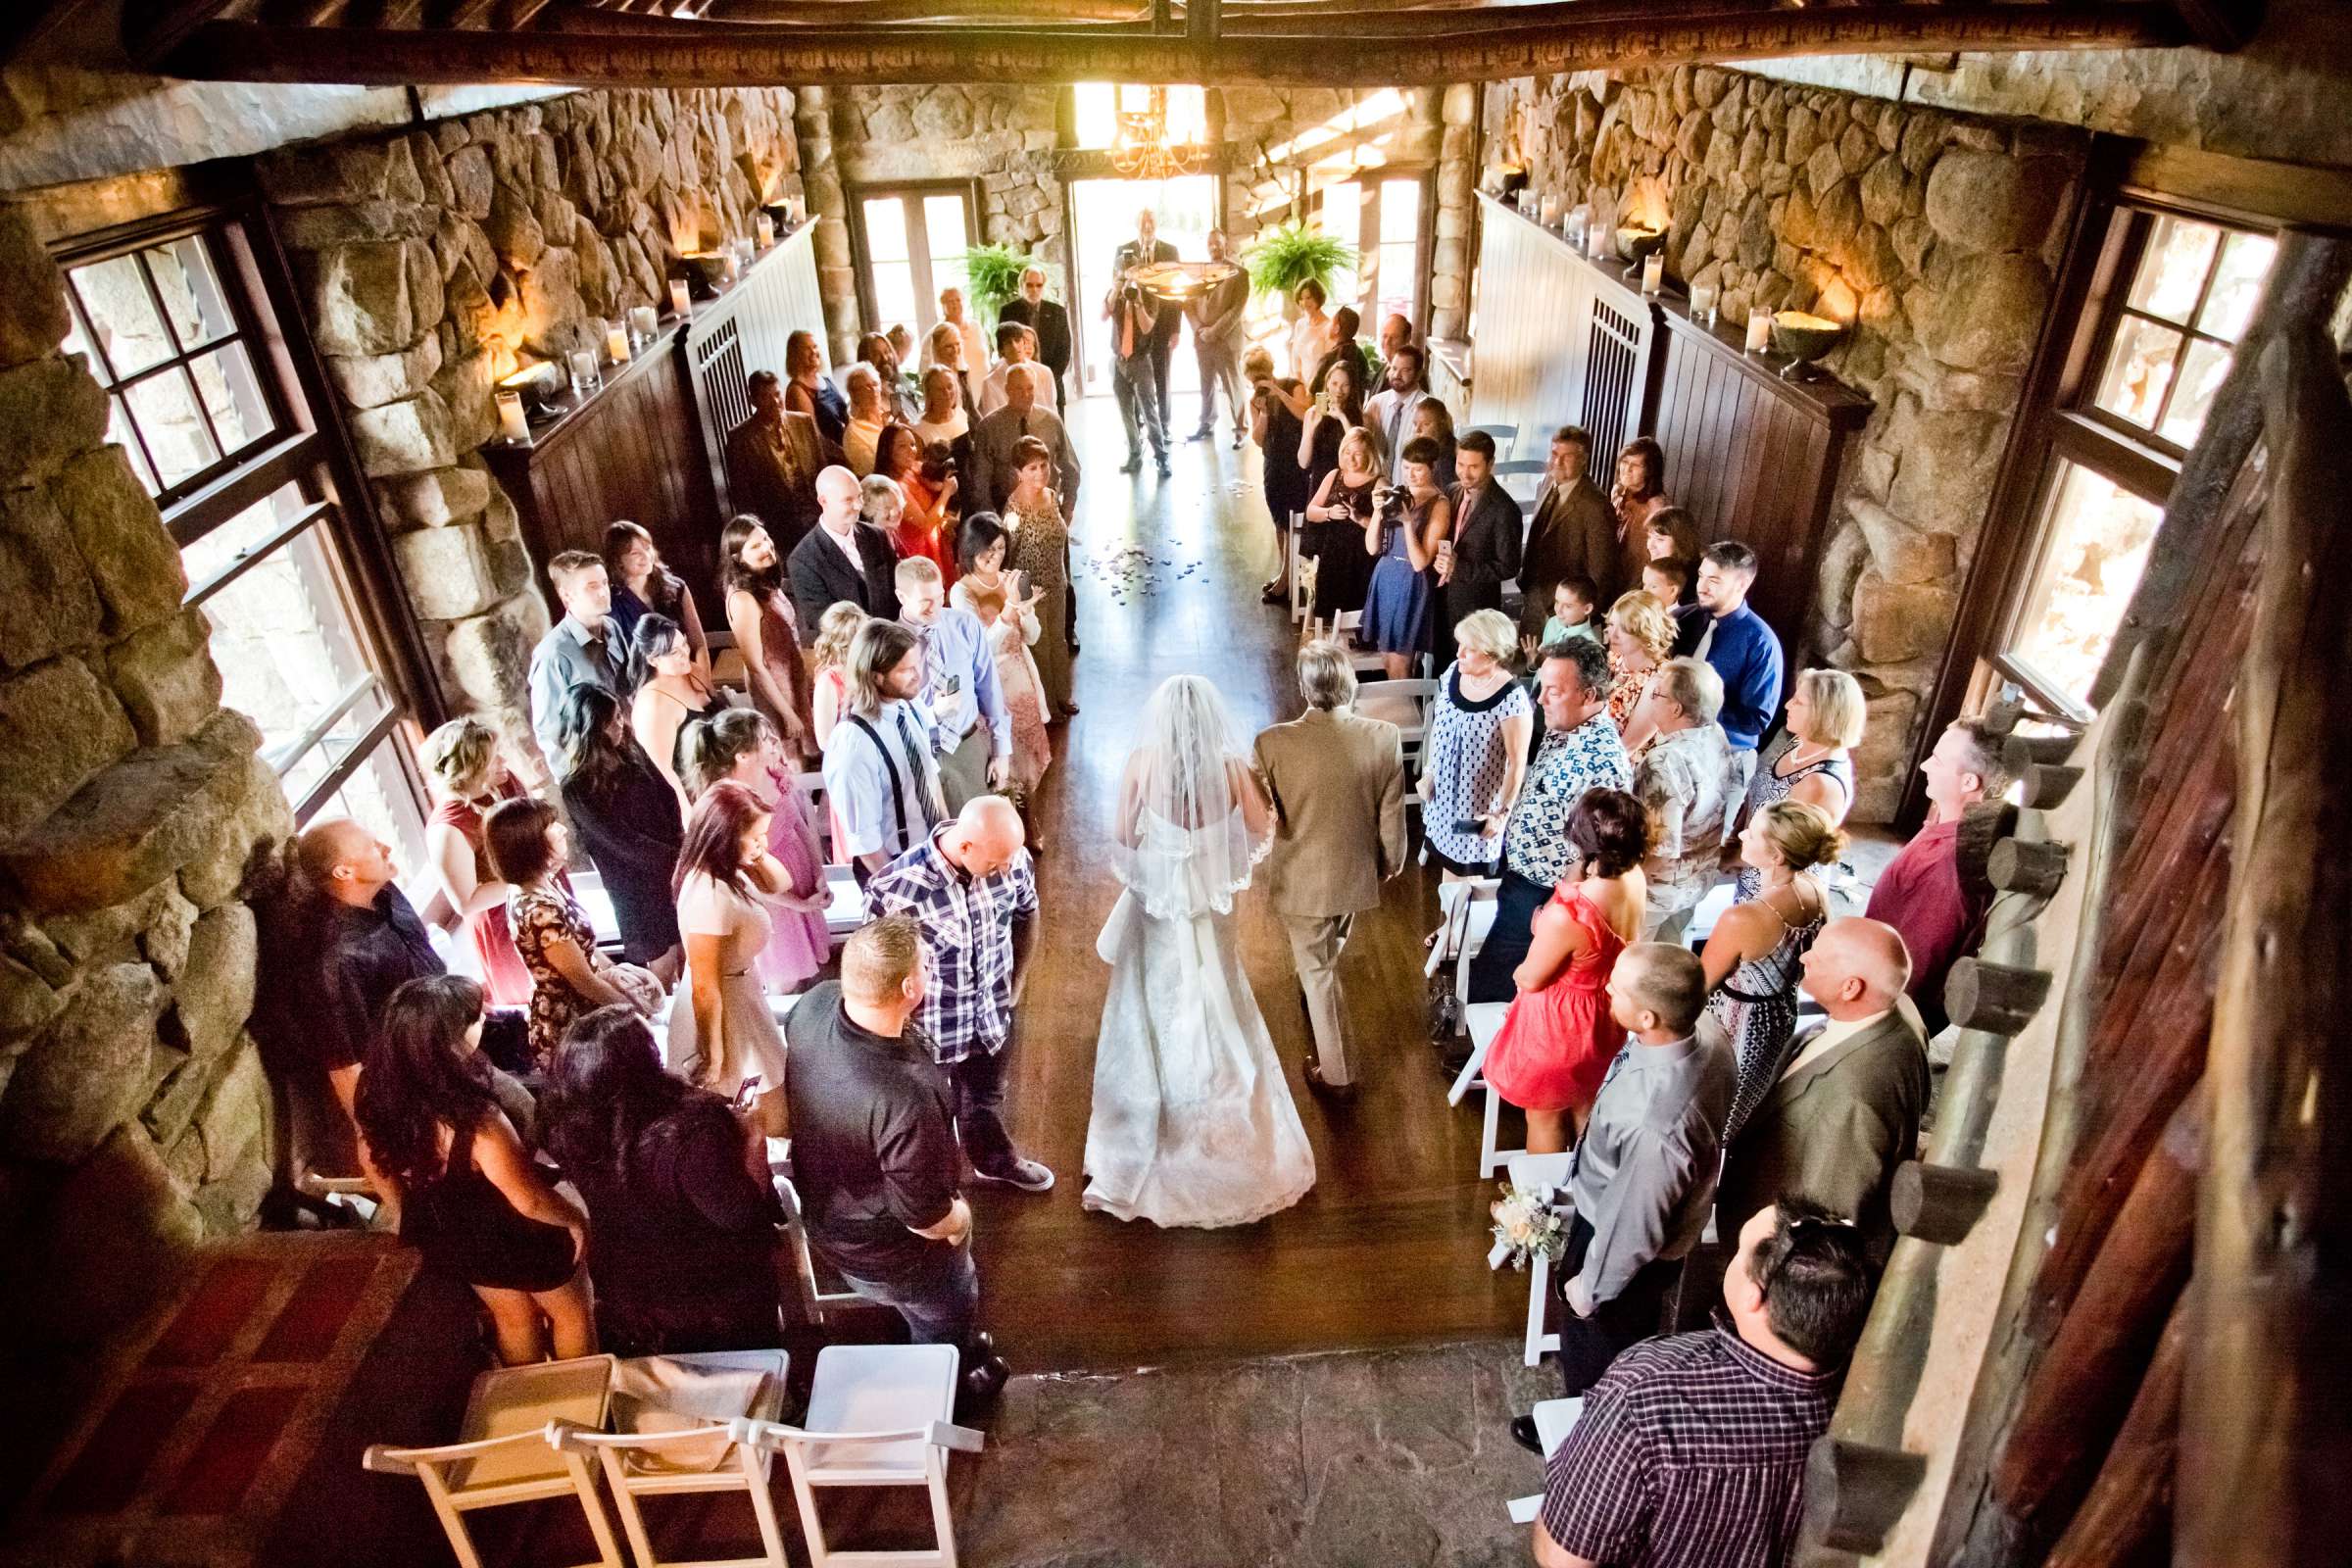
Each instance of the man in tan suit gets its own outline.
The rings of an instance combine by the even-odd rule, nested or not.
[[[1904,998],[1911,965],[1900,935],[1890,926],[1861,916],[1831,920],[1802,959],[1802,987],[1828,1013],[1828,1021],[1796,1036],[1788,1063],[1728,1148],[1718,1189],[1717,1235],[1735,1235],[1751,1215],[1785,1198],[1802,1197],[1854,1219],[1875,1264],[1884,1264],[1894,1239],[1888,1195],[1895,1167],[1915,1156],[1931,1077],[1917,1014]]]
[[[730,497],[735,513],[757,515],[770,531],[779,559],[786,558],[816,521],[819,511],[814,479],[824,467],[844,462],[839,447],[822,437],[812,417],[786,410],[781,383],[773,372],[760,369],[748,378],[748,392],[754,413],[728,434],[725,451]]]
[[[1268,861],[1266,887],[1291,945],[1315,1040],[1316,1056],[1304,1069],[1311,1090],[1345,1101],[1355,1092],[1347,1045],[1347,1017],[1338,965],[1356,912],[1379,905],[1381,883],[1403,868],[1407,855],[1400,738],[1396,725],[1351,712],[1357,685],[1347,651],[1334,641],[1314,641],[1299,650],[1298,680],[1309,709],[1300,718],[1268,728],[1255,739],[1254,760],[1276,809],[1276,835]]]

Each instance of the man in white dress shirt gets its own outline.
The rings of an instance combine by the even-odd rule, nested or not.
[[[1407,343],[1386,359],[1384,388],[1366,403],[1364,423],[1371,434],[1383,471],[1391,484],[1400,483],[1400,450],[1413,434],[1413,414],[1420,404],[1430,398],[1425,388],[1425,365],[1422,350]]]
[[[957,813],[969,800],[1002,786],[1008,772],[1011,750],[1010,716],[1000,687],[985,626],[971,611],[946,604],[943,576],[936,563],[920,556],[899,562],[895,580],[902,623],[916,634],[924,667],[923,701],[930,710],[940,741],[939,770],[946,809]]]
[[[1000,359],[983,383],[978,402],[979,415],[984,417],[1007,402],[1006,383],[1015,366],[1037,362],[1038,339],[1034,329],[1015,321],[1000,322],[997,337]]]
[[[910,847],[926,842],[934,826],[948,817],[940,787],[935,727],[920,698],[926,674],[917,633],[896,620],[867,620],[854,637],[848,656],[851,706],[828,739],[821,766],[826,792],[840,824],[843,842],[835,846],[864,882]]]

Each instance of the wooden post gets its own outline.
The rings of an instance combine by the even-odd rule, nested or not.
[[[2001,1035],[2014,1035],[2024,1028],[2048,997],[2053,978],[2047,971],[2004,966],[1969,956],[1956,961],[1949,973],[1944,1000],[1950,1021],[1962,1027]]]
[[[2342,852],[2352,829],[2352,599],[2342,587],[2352,569],[2352,406],[2327,323],[2336,300],[2322,300],[2263,350],[2264,420],[2275,478],[2254,625],[2237,691],[2240,779],[2233,838],[2237,853],[2207,1073],[2212,1100],[2212,1160],[2200,1190],[2189,1355],[2184,1386],[2175,1563],[2188,1565],[2317,1563],[2339,1559],[2352,1535],[2352,1340],[2345,1323],[2352,1289],[2352,858]],[[2338,265],[2352,270],[2352,241],[2324,242]]]
[[[1803,1538],[1837,1550],[1868,1553],[1878,1551],[1917,1489],[1925,1471],[1925,1458],[1902,1450],[1871,1446],[1826,1435],[1815,1442],[1808,1454],[1803,1492]]]
[[[1892,1179],[1889,1197],[1892,1221],[1898,1233],[1940,1245],[1957,1245],[1977,1223],[1998,1188],[1998,1173],[1984,1169],[1938,1165],[1913,1160],[1899,1164]]]
[[[2069,846],[2047,841],[2028,841],[2011,838],[1995,846],[1988,859],[1988,876],[1995,888],[2045,898],[2055,891],[2066,874],[2070,857]]]
[[[2027,808],[2045,810],[2055,808],[2080,782],[2085,772],[2082,767],[2059,763],[2037,763],[2030,765],[2024,772],[2021,786],[2022,804]]]
[[[2174,1306],[2154,1357],[2091,1489],[2047,1558],[2042,1568],[2132,1568],[2162,1561],[2171,1538],[2174,1474],[2187,1336],[2185,1298]]]

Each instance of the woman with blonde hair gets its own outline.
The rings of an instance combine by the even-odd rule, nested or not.
[[[1497,610],[1480,610],[1463,618],[1453,629],[1458,657],[1441,675],[1431,712],[1418,788],[1427,846],[1446,879],[1494,876],[1502,833],[1523,784],[1534,722],[1534,703],[1511,665],[1517,650],[1516,626]]]
[[[1636,591],[1621,595],[1608,612],[1603,636],[1614,677],[1608,699],[1608,714],[1623,738],[1629,757],[1656,734],[1654,716],[1637,712],[1651,677],[1671,655],[1676,626],[1666,608],[1646,593]]]
[[[1707,1010],[1733,1043],[1738,1073],[1734,1102],[1722,1137],[1726,1146],[1785,1068],[1795,1023],[1801,959],[1828,919],[1828,894],[1813,869],[1835,862],[1846,851],[1846,836],[1819,807],[1784,799],[1753,814],[1738,840],[1740,858],[1757,873],[1754,896],[1744,895],[1717,920],[1699,956],[1711,993]]]
[[[1325,472],[1304,509],[1304,522],[1299,531],[1298,555],[1315,562],[1312,618],[1326,626],[1335,625],[1338,613],[1363,610],[1374,563],[1363,547],[1365,529],[1371,518],[1382,470],[1372,433],[1359,426],[1348,430],[1338,443],[1334,466]]]
[[[715,785],[726,781],[744,786],[768,814],[767,853],[786,877],[783,890],[765,898],[772,929],[757,959],[762,978],[781,995],[794,992],[825,965],[830,950],[826,911],[829,903],[816,829],[773,726],[756,710],[732,709],[690,725],[683,740],[686,754],[685,781],[698,802]]]
[[[444,724],[427,736],[419,753],[436,800],[426,830],[427,860],[435,885],[462,922],[480,965],[480,979],[493,1006],[514,1007],[529,1003],[531,978],[514,944],[508,906],[514,888],[492,873],[483,848],[483,814],[502,802],[526,796],[505,760],[497,732],[476,718],[463,717]]]
[[[819,619],[818,634],[810,650],[813,685],[812,719],[814,740],[820,755],[836,724],[852,705],[846,674],[849,646],[867,616],[861,606],[844,601],[830,606]]]
[[[1867,702],[1856,678],[1844,670],[1808,667],[1790,685],[1783,732],[1758,760],[1742,808],[1742,822],[1783,799],[1820,807],[1834,824],[1842,824],[1854,799],[1855,777],[1851,752],[1864,735]],[[1739,897],[1753,898],[1758,872],[1750,865],[1739,871]]]

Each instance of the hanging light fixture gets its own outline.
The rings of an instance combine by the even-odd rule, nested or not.
[[[1145,105],[1138,109],[1120,108],[1118,115],[1118,129],[1109,154],[1113,169],[1123,177],[1154,180],[1176,177],[1193,172],[1198,163],[1199,148],[1177,146],[1170,140],[1167,88],[1155,85],[1148,88]]]

